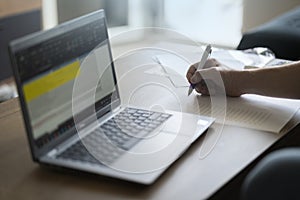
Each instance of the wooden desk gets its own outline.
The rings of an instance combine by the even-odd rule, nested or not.
[[[215,123],[209,130],[205,136],[196,141],[186,153],[163,174],[153,185],[145,186],[100,176],[96,176],[78,172],[69,172],[44,169],[32,162],[17,98],[0,104],[0,153],[1,157],[0,168],[0,199],[53,199],[57,200],[62,199],[119,199],[123,198],[130,199],[202,199],[207,198],[219,189],[285,134],[275,134]],[[126,60],[119,59],[116,63],[118,77],[123,81],[120,87],[121,97],[127,99],[132,93],[127,90],[141,81],[155,81],[154,76],[133,76],[134,73],[138,73],[146,69],[150,65],[136,66],[152,60],[152,54],[144,52]],[[193,105],[198,102],[196,97],[186,98],[186,88],[179,88],[174,91],[180,99],[182,110],[186,112],[195,112]],[[202,156],[201,150],[206,141],[214,140],[219,136],[220,130],[222,134],[216,144],[206,156]],[[172,99],[157,97],[161,104],[169,108],[178,109],[175,104],[168,104]],[[149,99],[143,97],[143,101],[136,100],[128,103],[143,104],[151,103]],[[172,87],[166,78],[160,77],[160,83]],[[155,97],[156,93],[148,89],[147,92]],[[129,68],[133,74],[126,78]]]

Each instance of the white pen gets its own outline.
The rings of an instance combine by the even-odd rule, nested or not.
[[[203,68],[205,64],[211,53],[212,49],[211,50],[211,45],[207,45],[205,51],[204,51],[201,59],[197,67],[196,71],[197,71]],[[190,86],[188,92],[188,97],[191,94],[196,85],[194,84],[190,84]]]

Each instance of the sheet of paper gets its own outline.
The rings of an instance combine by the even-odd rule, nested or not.
[[[244,70],[245,66],[249,66],[262,67],[273,60],[273,58],[265,56],[247,53],[242,51],[234,50],[228,50],[213,48],[212,55],[211,53],[211,58],[215,58],[225,66],[231,69],[238,70]],[[202,53],[194,51],[196,52],[191,52],[183,54],[184,53],[178,54],[167,54],[156,55],[155,58],[162,66],[165,66],[167,73],[174,74],[174,71],[179,74],[185,74],[189,66],[194,63],[199,61],[202,55]]]
[[[285,125],[293,116],[299,108],[290,108],[286,106],[279,104],[275,104],[270,101],[260,101],[254,98],[250,98],[246,96],[239,99],[239,100],[235,99],[231,101],[230,100],[229,109],[227,113],[230,117],[228,123],[235,125],[239,125],[245,127],[277,133],[279,133]],[[239,102],[233,102],[237,100]]]
[[[211,102],[210,97],[206,97],[198,96],[198,100],[200,108],[200,114],[207,116],[215,117],[217,122],[232,125],[276,133],[279,133],[285,125],[290,120],[300,107],[300,101],[293,101],[293,103],[289,102],[288,100],[273,98],[264,97],[256,95],[245,95],[239,98],[227,98],[227,103],[225,107],[216,107],[212,109],[210,103]]]
[[[245,66],[251,66],[262,67],[264,66],[272,60],[274,58],[261,55],[252,54],[250,53],[246,53],[242,51],[234,50],[215,49],[212,51],[211,57],[216,59],[220,62],[226,66],[231,69],[238,70],[243,70]]]
[[[170,80],[175,87],[187,87],[190,85],[189,84],[185,77],[186,73],[188,69],[191,64],[188,60],[186,60],[182,57],[178,56],[174,54],[164,54],[160,55],[157,55],[152,58],[160,65],[163,72]]]
[[[285,64],[293,62],[293,61],[282,59],[275,59],[271,60],[271,61],[266,64],[271,67]]]
[[[185,87],[189,87],[189,83],[187,81],[185,77],[174,74],[169,74],[164,70],[162,66],[157,66],[159,67],[154,67],[145,71],[144,73],[153,75],[162,76],[168,78],[172,84],[175,88]]]
[[[211,56],[211,58],[215,58],[216,59],[221,63],[227,67],[231,69],[240,70],[242,70],[244,68],[245,64],[242,62],[234,58],[228,51],[222,50],[213,50]]]
[[[268,56],[260,55],[252,53],[247,53],[243,51],[237,50],[232,50],[224,49],[213,47],[212,49],[212,53],[211,57],[218,59],[222,63],[228,67],[232,69],[241,70],[246,66],[251,66],[262,67],[273,60],[275,58]],[[168,51],[173,52],[183,57],[191,63],[195,63],[199,61],[205,48],[205,45],[192,45],[180,44],[164,42],[156,43],[156,46],[162,49],[166,49]]]
[[[182,58],[173,54],[163,54],[161,55],[156,55],[155,57],[158,63],[165,69],[166,73],[171,74],[173,74],[179,76],[185,76],[186,73],[189,67],[192,63],[190,63],[186,60],[183,59],[185,58]]]

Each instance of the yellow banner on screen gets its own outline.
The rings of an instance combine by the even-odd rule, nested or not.
[[[53,72],[42,77],[27,84],[23,86],[24,93],[26,102],[29,102],[34,99],[58,87],[76,78],[79,73],[80,65],[80,61],[76,61],[63,67]]]

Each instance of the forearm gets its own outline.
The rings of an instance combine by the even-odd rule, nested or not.
[[[225,89],[227,86],[233,88],[236,94],[256,94],[268,96],[288,98],[293,98],[300,99],[300,61],[295,63],[286,65],[285,66],[269,68],[258,69],[238,71],[233,72],[227,74],[231,80],[229,84],[225,83]],[[230,90],[227,91],[230,92]]]

